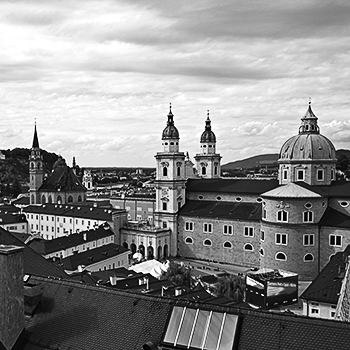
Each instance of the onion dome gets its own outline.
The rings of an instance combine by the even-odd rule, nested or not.
[[[284,161],[293,160],[297,161],[302,160],[332,160],[336,159],[336,153],[335,148],[331,141],[320,133],[319,127],[317,124],[318,119],[313,112],[311,108],[311,102],[309,102],[308,110],[301,120],[302,121],[298,135],[292,137],[285,142],[282,147],[279,156],[279,161],[285,162]]]
[[[163,130],[162,137],[163,141],[165,139],[179,139],[179,133],[177,129],[174,125],[173,115],[171,109],[171,103],[170,105],[170,110],[168,115],[168,119],[166,128]]]
[[[216,137],[214,133],[212,132],[211,127],[211,121],[209,117],[209,112],[208,110],[206,123],[205,130],[202,134],[200,140],[201,143],[211,142],[214,143],[216,142]]]

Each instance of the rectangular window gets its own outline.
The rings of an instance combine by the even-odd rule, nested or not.
[[[141,221],[142,220],[142,216],[141,215],[137,215],[136,218],[136,220]]]
[[[193,222],[190,222],[186,221],[185,224],[185,231],[193,231],[194,227],[194,226]]]
[[[288,179],[288,171],[287,170],[283,170],[283,179],[286,180]]]
[[[52,217],[52,221],[54,221],[54,217]]]
[[[267,213],[266,209],[264,208],[263,207],[262,214],[263,219],[266,219]]]
[[[287,245],[287,234],[281,233],[276,233],[275,236],[275,241],[276,245]]]
[[[319,313],[319,309],[315,308],[311,308],[311,314],[314,315],[318,315]]]
[[[130,206],[126,206],[126,210],[129,211],[131,210],[131,207]]]
[[[82,220],[82,225],[84,225],[84,220]]]
[[[152,216],[148,216],[148,220],[149,222],[153,222],[153,217]]]
[[[63,223],[67,222],[66,221],[64,217],[63,219]]]
[[[244,227],[244,236],[247,237],[254,237],[254,228],[252,227]]]
[[[338,235],[330,235],[329,244],[331,246],[341,247],[342,245],[342,236]]]
[[[33,219],[33,214],[31,214],[31,219]]]
[[[303,237],[303,245],[306,246],[313,246],[314,244],[314,234],[304,234]]]
[[[167,228],[167,222],[165,221],[162,222],[162,227],[165,228]]]
[[[318,169],[317,172],[317,180],[319,181],[323,181],[324,179],[324,170]]]
[[[57,217],[57,222],[59,222],[59,217]]]
[[[305,171],[303,170],[299,170],[301,169],[297,170],[297,180],[302,181],[304,181],[305,173]]]
[[[277,221],[280,222],[288,222],[288,212],[284,210],[281,210],[277,212]]]
[[[166,211],[167,209],[167,202],[163,202],[162,205],[162,209]]]
[[[203,226],[203,232],[206,233],[212,233],[212,227],[213,227],[211,223],[204,223]]]
[[[261,239],[260,237],[261,241],[265,241],[265,232],[263,231],[261,231]]]
[[[142,211],[142,207],[137,207],[137,211]]]
[[[54,227],[52,227],[52,232],[54,232]]]
[[[153,208],[150,208],[149,206],[148,211],[149,212],[153,212]]]
[[[223,225],[223,234],[226,235],[232,235],[233,233],[233,226],[231,225]]]
[[[303,211],[303,222],[313,222],[313,212],[309,211],[305,211],[304,213]]]
[[[59,228],[57,228],[57,233],[59,233]]]

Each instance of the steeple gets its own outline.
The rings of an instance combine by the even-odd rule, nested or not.
[[[299,129],[299,134],[312,133],[313,133],[319,134],[320,131],[317,122],[318,119],[311,109],[311,99],[309,99],[309,103],[307,111],[303,117],[301,119],[302,123]]]
[[[170,105],[169,114],[166,116],[168,117],[167,124],[166,128],[163,131],[162,136],[162,140],[169,139],[179,139],[179,133],[176,127],[175,127],[173,118],[174,116],[171,109],[171,102]]]
[[[38,137],[37,133],[36,122],[35,123],[34,134],[32,148],[39,148],[39,144]]]

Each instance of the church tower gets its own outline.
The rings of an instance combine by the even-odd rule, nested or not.
[[[35,125],[34,134],[32,147],[30,152],[29,161],[29,169],[30,185],[29,189],[30,197],[30,204],[40,204],[40,196],[38,192],[39,187],[43,184],[43,160],[40,147],[39,146],[38,136],[37,134],[36,123]]]
[[[211,128],[211,121],[209,117],[209,112],[208,110],[205,129],[201,136],[200,141],[200,153],[195,156],[197,170],[197,174],[203,178],[219,178],[221,173],[220,162],[221,158],[220,154],[216,154],[216,137]]]
[[[91,171],[90,169],[84,169],[83,180],[83,184],[86,188],[88,190],[92,190],[93,188],[93,183]]]
[[[169,249],[171,256],[176,256],[178,252],[177,245],[177,212],[185,202],[185,156],[183,152],[179,152],[179,133],[174,124],[174,120],[170,105],[167,124],[162,134],[162,152],[158,152],[155,157],[157,165],[156,172],[157,173],[155,182],[156,188],[156,198],[155,225],[159,227],[171,229],[171,240]]]

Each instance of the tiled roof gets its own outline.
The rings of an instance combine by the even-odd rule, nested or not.
[[[348,245],[344,252],[339,252],[335,254],[314,280],[302,294],[301,294],[300,298],[312,301],[315,301],[333,304],[337,304],[342,283],[343,279],[348,255],[350,255],[350,245]]]
[[[344,197],[348,198],[349,197],[350,189],[350,181],[346,181],[340,180],[339,181],[335,181],[331,182],[331,184],[327,186],[312,186],[303,182],[297,182],[298,185],[308,189],[313,192],[315,192],[325,197],[336,197],[340,198]]]
[[[9,245],[23,246],[24,248],[23,254],[24,262],[24,274],[35,274],[43,276],[64,277],[68,278],[68,275],[62,270],[44,258],[39,254],[26,245],[19,239],[9,232],[1,228],[0,229],[0,244]]]
[[[262,194],[262,196],[266,197],[283,198],[316,198],[321,197],[321,195],[303,187],[299,186],[297,186],[299,185],[294,183],[290,183],[285,185],[280,186]]]
[[[67,236],[59,237],[55,239],[50,240],[38,239],[34,239],[28,243],[29,246],[40,254],[45,255],[64,250],[94,241],[107,237],[115,235],[114,234],[109,225],[100,225],[96,230],[92,229],[87,231],[83,231],[79,233],[71,234]],[[86,237],[86,239],[83,238]]]
[[[327,207],[319,223],[319,225],[324,226],[334,227],[341,228],[350,228],[350,216],[346,215],[347,214],[342,213],[331,207]]]
[[[274,179],[270,180],[241,179],[228,179],[220,178],[218,179],[188,179],[186,187],[187,191],[192,192],[208,192],[229,193],[252,194],[258,195],[265,192],[269,191],[278,186],[278,180]]]
[[[27,222],[26,216],[24,214],[12,213],[4,214],[0,213],[0,225],[8,224],[12,224],[25,223]]]
[[[151,342],[156,345],[160,345],[171,312],[174,305],[197,309],[198,308],[220,312],[227,312],[239,315],[239,324],[237,328],[237,342],[235,349],[241,350],[264,349],[274,350],[281,349],[305,350],[310,349],[327,350],[331,349],[348,350],[350,342],[350,324],[338,321],[312,318],[284,313],[279,313],[218,305],[208,303],[202,304],[132,293],[110,288],[88,285],[66,280],[55,280],[32,276],[28,282],[35,284],[39,284],[43,293],[42,300],[32,318],[26,318],[26,329],[30,337],[24,350],[52,349],[92,350],[140,350],[145,342]]]
[[[26,329],[32,333],[25,350],[32,349],[59,349],[84,350],[141,350],[143,344],[150,341],[156,344],[160,342],[166,321],[172,305],[158,297],[152,297],[111,289],[62,280],[60,281],[36,277],[32,277],[29,282],[41,285],[43,296],[35,314],[31,319],[27,319]]]
[[[86,188],[82,185],[80,181],[76,176],[71,168],[67,165],[63,165],[56,168],[52,173],[43,183],[40,187],[38,191],[58,191],[58,190],[63,192],[68,191],[86,191]]]
[[[129,250],[125,248],[116,244],[111,243],[111,244],[106,245],[89,250],[69,256],[60,260],[60,263],[65,270],[72,271],[76,270],[79,265],[88,266],[116,256],[126,252]]]
[[[201,201],[189,200],[180,210],[179,215],[182,216],[194,217],[211,218],[216,218],[232,220],[255,220],[257,221],[261,219],[261,204],[257,203],[239,202],[209,201]]]
[[[45,204],[43,205],[31,205],[23,208],[23,212],[28,213],[48,215],[53,215],[71,217],[84,218],[94,220],[111,221],[113,213],[124,212],[126,211],[122,209],[110,209],[94,207],[90,206],[67,204]]]

